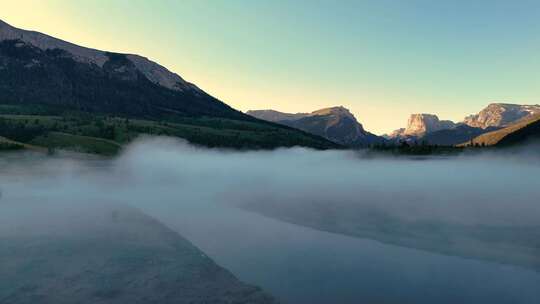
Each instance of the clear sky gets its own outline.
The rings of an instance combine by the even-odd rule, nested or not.
[[[290,112],[306,112],[333,105],[342,105],[350,109],[365,128],[376,133],[383,133],[404,126],[410,113],[433,113],[444,119],[460,120],[466,115],[478,111],[490,102],[540,103],[540,0],[450,0],[367,0],[363,1],[297,0],[180,0],[176,1],[108,0],[50,0],[46,1],[0,0],[0,18],[16,27],[37,30],[85,46],[119,52],[137,53],[156,61],[229,104],[241,110],[270,108]]]

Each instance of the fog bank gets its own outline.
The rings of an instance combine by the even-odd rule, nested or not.
[[[533,156],[526,154],[510,154],[502,156],[495,153],[445,158],[431,158],[420,160],[402,158],[364,157],[360,152],[346,151],[316,151],[300,148],[255,152],[238,152],[197,148],[179,140],[167,138],[144,138],[132,144],[116,159],[87,158],[77,155],[50,157],[34,154],[3,154],[0,158],[1,213],[33,204],[44,206],[48,204],[85,204],[114,202],[130,204],[149,211],[166,209],[170,212],[180,212],[184,206],[206,204],[223,204],[247,207],[251,204],[292,205],[315,204],[339,209],[342,204],[360,209],[368,207],[409,220],[425,219],[466,224],[536,225],[540,219],[540,205],[536,202],[540,194],[540,181],[537,177],[540,162]]]

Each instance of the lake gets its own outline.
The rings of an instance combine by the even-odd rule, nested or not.
[[[316,230],[286,223],[234,208],[224,208],[210,214],[207,208],[190,208],[180,215],[154,214],[170,227],[181,233],[221,265],[230,270],[242,280],[260,286],[285,303],[446,303],[536,304],[540,302],[540,273],[512,266],[431,253],[424,251],[383,244],[376,241],[355,238]]]
[[[443,303],[540,304],[539,242],[540,204],[539,158],[526,153],[508,155],[497,154],[417,159],[365,157],[350,151],[314,151],[303,149],[288,149],[260,152],[238,152],[202,149],[164,138],[135,143],[116,159],[101,159],[69,154],[52,157],[30,154],[5,154],[0,157],[0,207],[16,213],[17,206],[35,203],[63,202],[72,206],[111,202],[132,205],[156,218],[192,242],[214,260],[245,282],[259,286],[285,303]],[[36,213],[36,222],[47,221]]]

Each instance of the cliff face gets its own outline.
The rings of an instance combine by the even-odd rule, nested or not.
[[[525,117],[534,115],[540,113],[540,105],[522,105],[498,103],[492,103],[478,113],[473,115],[468,116],[464,119],[464,123],[470,126],[482,128],[484,129],[490,127],[504,127]]]
[[[457,125],[451,121],[447,120],[440,120],[436,115],[423,113],[425,114],[411,114],[408,120],[406,128],[402,128],[394,131],[388,137],[392,139],[404,139],[419,138],[429,133],[453,128]]]
[[[422,135],[440,130],[453,128],[455,125],[452,121],[446,120],[440,120],[436,115],[430,114],[412,114],[408,121],[407,127],[404,132],[405,135],[421,136]]]
[[[257,118],[278,123],[302,130],[306,132],[324,137],[332,141],[343,145],[355,147],[366,146],[371,144],[385,142],[384,138],[375,135],[365,130],[349,110],[341,106],[337,106],[314,111],[311,113],[299,113],[293,114],[269,110],[249,111],[246,113]]]

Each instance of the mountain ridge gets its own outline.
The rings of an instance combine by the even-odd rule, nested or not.
[[[43,50],[63,49],[74,55],[74,59],[86,63],[92,63],[102,67],[109,59],[107,55],[109,52],[82,46],[36,31],[20,29],[12,26],[0,19],[0,40],[20,40],[30,44]],[[154,83],[170,89],[177,90],[192,89],[201,91],[198,87],[193,84],[186,81],[177,74],[143,56],[134,54],[122,53],[127,56],[148,79]]]
[[[504,103],[490,103],[489,105],[477,113],[467,116],[462,122],[473,127],[479,127],[484,129],[488,127],[503,127],[516,121],[524,117],[540,113],[540,105],[527,105]]]
[[[533,116],[540,113],[540,105],[525,105],[505,103],[490,103],[476,114],[468,115],[460,122],[455,123],[449,120],[439,120],[436,114],[410,114],[406,128],[400,128],[385,137],[395,142],[403,141],[410,142],[417,142],[422,141],[430,144],[439,145],[458,145],[487,133],[510,126],[522,119]]]

